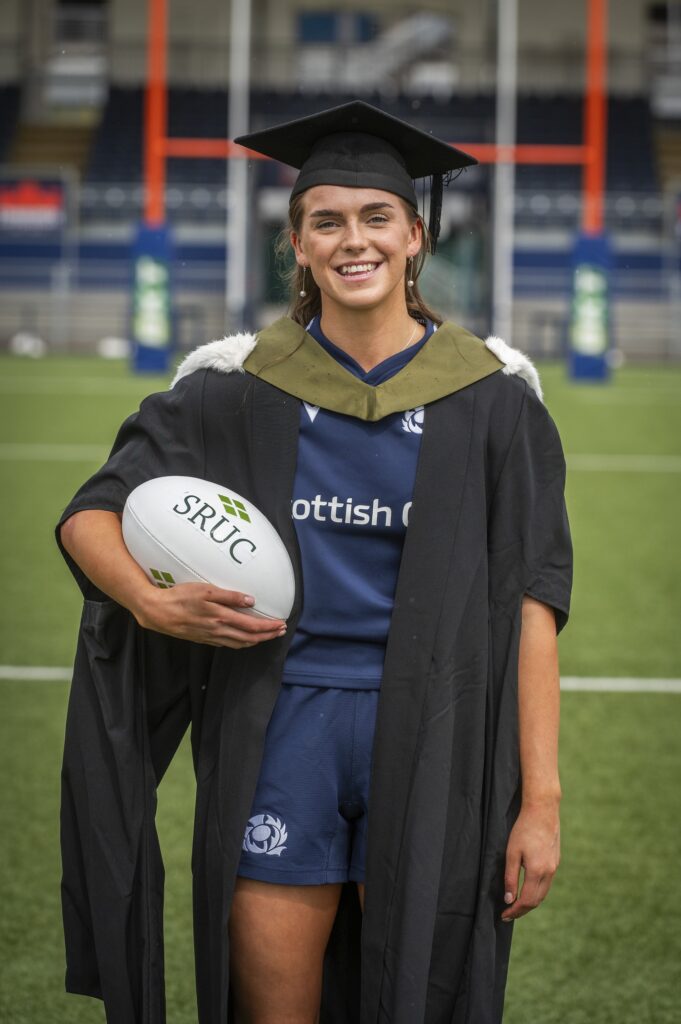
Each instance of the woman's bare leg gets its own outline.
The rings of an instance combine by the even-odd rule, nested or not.
[[[230,917],[231,977],[237,1004],[239,1024],[317,1024],[321,994],[323,958],[335,917],[342,888],[340,884],[301,886],[272,884],[238,877]]]
[[[359,900],[362,913],[364,912],[365,888],[364,883],[359,883],[358,881],[357,885]]]

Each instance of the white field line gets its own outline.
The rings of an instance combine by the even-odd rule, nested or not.
[[[138,393],[142,383],[139,378],[123,378],[89,377],[77,379],[66,378],[17,378],[5,377],[0,379],[0,394],[21,396],[38,395],[72,395],[99,396]],[[164,378],[159,378],[158,390],[163,390]],[[154,385],[156,381],[148,381],[145,383]]]
[[[566,454],[567,467],[571,471],[612,472],[630,472],[677,473],[681,472],[681,456],[677,455],[623,454],[588,454]]]
[[[25,666],[0,665],[0,680],[27,681],[53,682],[58,681],[71,681],[73,670],[67,667]]]
[[[626,404],[630,402],[634,404],[640,404],[678,403],[680,395],[679,387],[660,387],[652,385],[648,388],[644,387],[627,389],[593,391],[585,390],[575,387],[570,392],[570,402],[583,402],[587,404],[616,403]]]
[[[681,679],[582,677],[561,677],[561,690],[569,691],[632,693],[681,693]],[[68,667],[24,666],[0,665],[0,680],[52,682],[59,681],[71,681],[72,669]]]
[[[572,471],[603,472],[628,472],[677,473],[681,472],[681,456],[673,455],[637,454],[585,454],[566,455],[567,467]],[[0,461],[34,461],[79,462],[102,461],[106,458],[109,449],[107,445],[46,443],[31,442],[33,443],[0,443]]]
[[[568,691],[629,693],[681,693],[681,679],[665,678],[661,679],[649,678],[619,678],[597,677],[571,677],[567,676],[561,678],[561,690]]]
[[[44,443],[0,443],[0,461],[15,461],[76,462],[101,462],[105,460],[109,451],[109,447],[105,445]]]

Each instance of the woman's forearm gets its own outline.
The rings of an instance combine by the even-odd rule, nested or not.
[[[547,895],[560,860],[559,804],[561,795],[558,771],[559,677],[555,616],[551,608],[526,595],[523,599],[518,674],[520,753],[522,800],[519,814],[509,836],[504,877],[506,908],[501,916],[503,921],[511,921],[523,916],[539,905]],[[524,869],[524,880],[520,890],[520,868]]]
[[[523,805],[559,802],[561,794],[558,770],[558,746],[560,685],[555,617],[552,608],[526,595],[523,599],[518,674],[520,753]]]
[[[61,539],[65,549],[86,575],[101,591],[132,612],[138,619],[144,615],[144,608],[155,597],[155,589],[141,568],[129,553],[123,540],[120,517],[115,513],[101,510],[84,510],[73,515],[61,526]]]
[[[254,603],[253,596],[219,588],[207,583],[178,584],[166,590],[156,588],[127,550],[123,538],[120,519],[117,514],[101,510],[84,510],[71,516],[61,527],[61,539],[65,549],[86,575],[99,589],[131,612],[141,626],[185,640],[238,649],[283,636],[286,630],[286,622],[247,614]]]

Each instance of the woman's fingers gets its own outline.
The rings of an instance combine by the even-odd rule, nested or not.
[[[286,630],[285,620],[269,618],[248,612],[254,602],[252,597],[239,592],[228,591],[206,584],[179,584],[169,589],[157,592],[149,619],[141,624],[159,632],[200,643],[237,648],[249,646],[283,636]]]
[[[240,592],[223,589],[209,584],[203,585],[189,584],[193,587],[202,587],[200,592],[197,588],[196,593],[199,594],[207,600],[230,607],[249,607],[254,605],[255,601],[253,596]]]
[[[207,629],[207,635],[218,641],[233,640],[245,644],[251,645],[284,635],[286,629],[278,626],[274,628],[268,623],[256,631],[250,629],[241,629],[237,624],[219,621]]]
[[[546,897],[550,888],[553,875],[539,875],[531,874],[526,869],[524,877],[522,888],[517,899],[509,910],[504,912],[501,919],[507,922],[520,918],[539,906]]]
[[[271,632],[277,632],[286,627],[285,621],[255,614],[248,614],[235,609],[220,608],[216,611],[215,606],[208,603],[205,608],[199,609],[199,618],[204,619],[211,618],[215,623],[239,630],[244,633],[250,634],[252,639],[260,634]]]
[[[522,808],[510,834],[507,847],[504,880],[504,901],[507,905],[501,916],[503,921],[508,922],[523,916],[540,905],[547,895],[560,860],[560,832],[557,806],[546,806],[535,808]],[[522,866],[523,872],[523,883],[519,892],[520,871]]]
[[[213,616],[213,624],[216,634],[221,638],[231,639],[246,643],[255,643],[282,635],[287,630],[285,621],[249,613],[239,609],[252,605],[253,599],[245,595],[221,590],[218,595],[208,595],[206,599],[205,616],[209,617]]]
[[[509,845],[507,852],[505,873],[504,878],[504,901],[508,906],[516,900],[519,888],[520,877],[521,859],[520,851],[513,848]]]

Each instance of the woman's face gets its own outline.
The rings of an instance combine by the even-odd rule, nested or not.
[[[422,229],[420,220],[409,216],[402,199],[391,193],[375,189],[320,185],[307,190],[303,195],[303,216],[299,233],[291,232],[291,240],[299,265],[308,267],[322,294],[322,305],[329,303],[344,307],[372,309],[395,300],[404,300],[404,281],[406,260],[417,255],[421,247]]]

